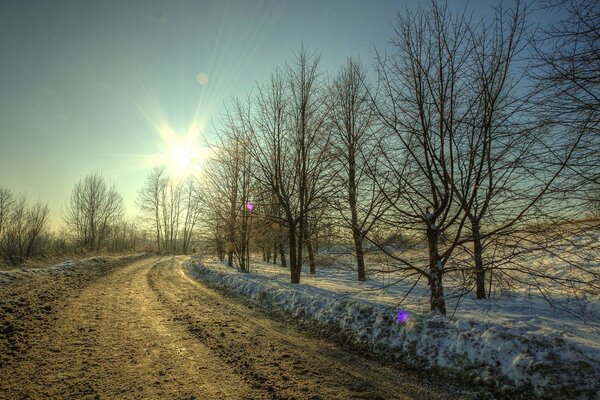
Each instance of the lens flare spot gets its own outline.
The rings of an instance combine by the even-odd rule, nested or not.
[[[404,325],[409,321],[409,314],[408,312],[404,310],[401,310],[397,312],[396,316],[396,320],[399,324]]]
[[[207,74],[203,72],[199,72],[196,77],[197,83],[202,86],[208,85],[207,84],[209,79]]]
[[[255,206],[254,205],[252,202],[246,202],[245,207],[248,212],[252,212],[253,211]]]

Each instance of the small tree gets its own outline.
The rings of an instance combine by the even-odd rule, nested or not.
[[[97,251],[101,249],[109,236],[111,227],[122,219],[125,211],[122,197],[117,191],[115,185],[109,185],[99,172],[94,172],[81,179],[74,187],[63,215],[66,224],[81,248],[87,251]]]

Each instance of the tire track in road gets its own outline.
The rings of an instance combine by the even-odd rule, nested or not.
[[[55,325],[36,340],[25,358],[12,367],[0,387],[0,398],[65,399],[69,398],[86,399],[252,399],[261,397],[224,362],[193,336],[178,321],[173,321],[171,315],[158,301],[157,297],[147,284],[147,272],[160,260],[156,258],[130,264],[98,280],[58,312]]]
[[[184,258],[176,257],[155,265],[148,275],[149,286],[155,291],[161,303],[202,343],[209,348],[243,377],[246,383],[261,393],[264,398],[279,399],[461,399],[468,398],[467,394],[425,381],[424,377],[412,372],[399,370],[348,352],[326,340],[310,337],[283,323],[269,319],[265,314],[204,286],[188,276],[183,265]]]

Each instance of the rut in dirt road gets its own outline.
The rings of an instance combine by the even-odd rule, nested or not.
[[[156,295],[148,288],[147,273],[159,260],[153,259],[134,263],[96,281],[58,313],[54,327],[35,342],[22,361],[10,371],[1,386],[0,397],[8,399],[30,398],[43,399],[90,398],[188,399],[231,398],[256,398],[252,389],[223,362],[192,336],[178,323],[171,321],[171,316],[157,300]],[[224,380],[231,384],[223,385]]]
[[[39,335],[25,354],[8,367],[0,385],[0,398],[11,399],[29,398],[152,399],[425,399],[460,398],[412,373],[403,372],[349,353],[326,341],[307,337],[285,324],[269,319],[262,313],[221,295],[189,278],[184,271],[182,257],[161,259],[154,258],[132,263],[101,278],[85,289],[54,316],[54,324],[43,335]]]

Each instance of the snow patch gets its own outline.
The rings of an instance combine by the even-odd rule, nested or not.
[[[421,314],[412,313],[408,323],[400,324],[394,319],[398,310],[388,305],[357,298],[308,285],[294,285],[251,273],[240,273],[217,264],[206,265],[189,261],[187,268],[192,277],[222,291],[249,298],[255,303],[269,310],[275,310],[293,318],[300,323],[315,323],[323,327],[333,327],[356,345],[365,346],[375,352],[415,367],[441,368],[455,374],[465,375],[474,379],[503,386],[506,391],[532,390],[538,397],[559,398],[600,399],[600,361],[596,356],[597,350],[546,334],[524,334],[520,329],[495,323],[462,318],[452,322],[441,315]]]

